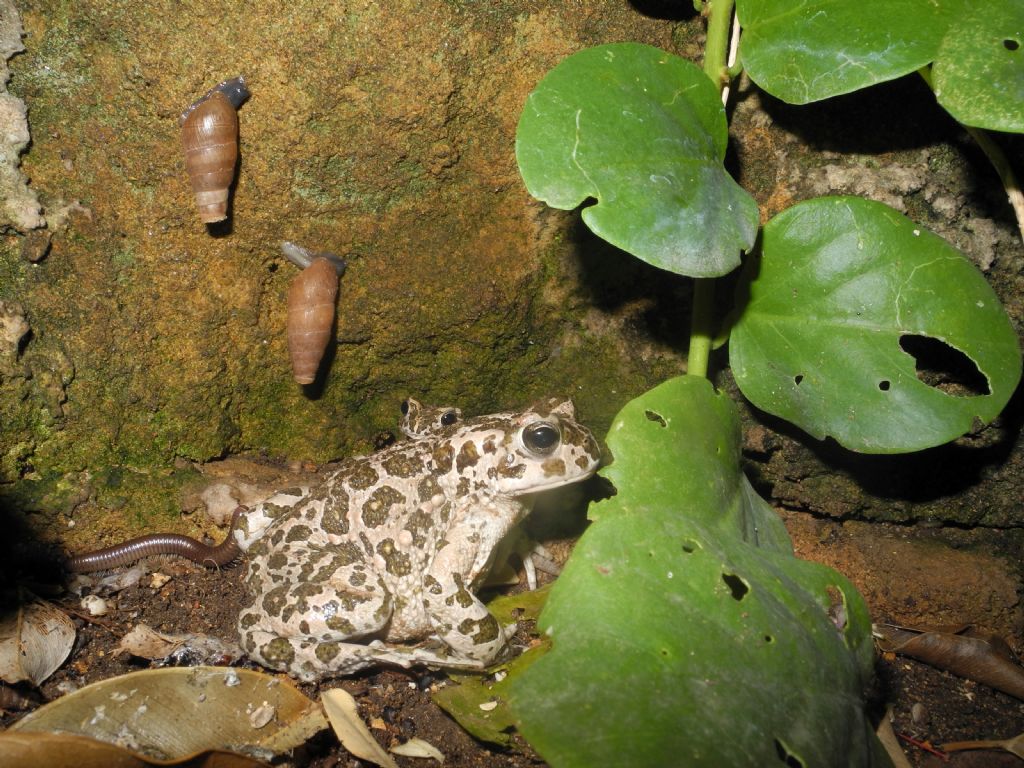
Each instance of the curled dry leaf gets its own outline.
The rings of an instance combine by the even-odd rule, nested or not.
[[[149,768],[153,766],[184,768],[260,768],[268,764],[247,756],[216,750],[211,750],[172,761],[157,760],[136,754],[117,746],[78,735],[45,733],[8,733],[0,734],[0,764],[8,768],[105,768]]]
[[[0,619],[0,679],[10,684],[28,680],[34,685],[38,685],[52,674],[66,659],[73,645],[76,632],[73,624],[66,614],[48,602],[29,596],[16,610]]]
[[[965,678],[971,679],[1024,700],[1024,667],[1015,662],[1004,641],[999,638],[971,636],[965,633],[968,628],[957,632],[933,630],[915,630],[886,625],[876,625],[875,632],[881,650],[906,655]]]
[[[125,653],[150,660],[159,660],[172,659],[177,663],[192,666],[206,664],[225,663],[241,657],[243,652],[239,646],[213,637],[193,633],[175,634],[161,633],[144,624],[138,624],[123,637],[115,650],[116,654]]]
[[[947,752],[983,749],[1002,749],[1024,760],[1024,732],[1012,738],[1003,740],[979,740],[943,743],[940,748]]]
[[[892,720],[893,710],[890,705],[876,728],[876,734],[889,757],[894,768],[912,768],[892,727]]]
[[[358,758],[370,761],[385,768],[398,768],[397,764],[372,736],[358,714],[355,701],[352,696],[342,689],[334,688],[321,693],[321,702],[331,726],[344,748]]]
[[[442,763],[444,762],[444,755],[435,747],[424,740],[415,737],[402,744],[395,746],[390,749],[392,753],[407,757],[430,758]]]
[[[19,732],[62,732],[86,736],[165,759],[177,759],[205,751],[218,749],[272,755],[298,746],[327,725],[318,706],[285,679],[250,670],[200,667],[146,670],[95,683],[59,699],[26,716],[10,729]],[[256,728],[247,714],[263,706],[274,707],[274,720]]]

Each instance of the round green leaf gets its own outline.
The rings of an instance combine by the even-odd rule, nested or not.
[[[1024,133],[1024,2],[988,2],[971,6],[960,21],[951,28],[939,47],[933,71],[935,91],[940,104],[959,122],[992,130]]]
[[[743,29],[740,50],[743,66],[753,81],[769,93],[789,103],[803,104],[854,91],[913,72],[931,62],[953,18],[950,5],[959,4],[962,0],[863,0],[803,0],[737,0],[737,12]]]
[[[870,453],[910,452],[948,442],[971,429],[975,419],[987,423],[1003,409],[1021,377],[1021,357],[1017,336],[995,294],[979,271],[955,248],[883,204],[850,196],[814,199],[788,209],[764,226],[762,257],[747,270],[739,294],[750,293],[730,339],[731,366],[741,391],[758,407],[789,420],[820,440],[829,434],[847,448]],[[918,379],[914,358],[900,346],[905,336],[935,339],[969,358],[987,382],[988,394],[957,396]]]
[[[828,568],[794,558],[779,518],[750,489],[739,468],[740,436],[735,405],[700,376],[671,379],[628,404],[614,420],[607,441],[615,460],[603,473],[616,487],[616,495],[594,506],[594,520],[555,585],[539,623],[553,639],[553,650],[528,668],[512,687],[512,704],[525,736],[555,768],[571,766],[756,766],[777,765],[878,766],[875,739],[863,711],[862,691],[871,675],[874,655],[866,606],[849,581]]]
[[[710,277],[726,274],[739,265],[739,250],[752,247],[758,224],[757,203],[726,173],[723,164],[727,141],[726,118],[716,88],[698,66],[645,44],[623,43],[590,48],[570,56],[548,73],[528,98],[517,128],[516,157],[529,193],[556,208],[571,210],[593,197],[598,203],[584,208],[582,219],[597,235],[653,265],[687,276]]]

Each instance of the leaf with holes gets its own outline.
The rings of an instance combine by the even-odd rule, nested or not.
[[[869,618],[862,599],[846,578],[823,566],[795,559],[780,520],[749,486],[740,469],[740,430],[735,405],[702,377],[680,377],[668,381],[628,404],[614,420],[607,442],[615,460],[601,473],[615,485],[616,495],[593,506],[592,522],[552,591],[539,625],[553,638],[553,651],[536,661],[512,688],[512,703],[524,735],[553,766],[643,766],[886,765],[864,712],[862,693],[874,667]]]
[[[1011,2],[988,2],[971,6],[945,37],[939,47],[934,67],[934,85],[938,101],[959,122],[992,130],[1024,133],[1024,3],[1015,0]]]
[[[850,449],[871,453],[909,452],[945,443],[969,431],[977,419],[986,424],[1003,409],[1021,377],[1021,357],[1017,336],[1000,302],[979,271],[955,248],[881,203],[850,197],[829,197],[803,202],[776,216],[764,227],[761,258],[751,262],[739,287],[739,318],[730,338],[730,364],[741,391],[755,406],[791,421],[818,439],[831,436]]]
[[[635,43],[618,43],[587,49],[570,56],[548,73],[527,99],[516,133],[516,158],[529,193],[556,208],[571,210],[593,197],[598,203],[584,208],[582,219],[597,235],[653,265],[685,276],[710,277],[726,274],[739,265],[739,250],[752,247],[758,226],[757,204],[722,167],[728,138],[725,113],[715,86],[699,67],[659,49]]]
[[[789,103],[804,104],[847,93],[908,74],[934,63],[936,96],[943,107],[962,123],[1003,131],[1024,132],[1024,8],[1019,0],[987,0],[983,4],[960,0],[799,0],[737,0],[737,12],[743,28],[741,55],[745,70],[761,88]]]

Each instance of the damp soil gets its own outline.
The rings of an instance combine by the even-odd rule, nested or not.
[[[995,531],[946,533],[929,529],[871,524],[853,525],[814,519],[804,514],[785,513],[798,555],[837,567],[853,580],[867,599],[875,621],[921,620],[951,610],[974,614],[960,617],[990,627],[1001,627],[1013,646],[1019,647],[1020,633],[1013,628],[1019,614],[1013,587],[1019,580],[1021,563],[1013,560],[1019,550],[1014,541]],[[79,633],[70,659],[39,689],[45,701],[93,682],[150,667],[150,662],[115,652],[121,638],[140,622],[166,633],[196,632],[227,639],[233,638],[237,608],[245,599],[241,568],[208,570],[171,558],[151,558],[144,563],[148,572],[139,582],[110,596],[111,611],[103,617],[88,617],[74,594],[53,599],[73,617]],[[1024,732],[1024,702],[905,657],[879,654],[873,704],[878,713],[892,706],[894,727],[913,766],[1003,766],[1003,754],[991,751],[954,753],[946,761],[930,753],[927,746],[960,740],[1009,737]],[[442,751],[447,768],[491,766],[544,766],[544,761],[518,736],[509,749],[498,749],[475,741],[432,701],[431,692],[453,683],[443,671],[381,669],[323,683],[323,688],[342,687],[356,698],[360,714],[385,749],[417,736]],[[322,732],[286,762],[317,768],[369,765],[348,754],[329,731]],[[963,560],[956,563],[964,579],[948,578],[949,567],[935,566],[937,541]],[[395,756],[399,766],[423,768],[424,760]],[[301,685],[302,692],[316,700],[321,686]],[[971,600],[992,608],[991,616],[979,615]],[[2,723],[7,726],[25,712],[9,712]],[[518,639],[525,645],[531,626],[524,626]],[[170,579],[154,587],[154,572]],[[1008,588],[994,574],[1001,569],[1006,573]],[[1016,765],[1014,757],[1007,755],[1005,765]]]

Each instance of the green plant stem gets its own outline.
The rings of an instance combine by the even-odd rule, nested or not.
[[[727,65],[728,45],[734,4],[733,0],[709,0],[706,7],[706,11],[708,18],[708,25],[703,70],[712,80],[720,92],[726,83],[728,76]]]
[[[983,152],[998,174],[1007,194],[1009,202],[1014,212],[1022,239],[1024,241],[1024,193],[1007,157],[1001,148],[990,135],[988,131],[971,126],[961,124]],[[918,72],[930,89],[934,90],[930,67],[923,67]]]
[[[714,332],[712,314],[714,295],[714,278],[694,278],[693,302],[690,337],[687,364],[687,374],[708,377],[708,365]]]
[[[714,336],[713,308],[714,292],[714,278],[695,278],[687,368],[687,374],[707,377],[710,353]],[[730,0],[709,0],[704,8],[708,18],[707,39],[703,69],[721,92],[729,80],[727,66],[729,38],[734,2]]]

